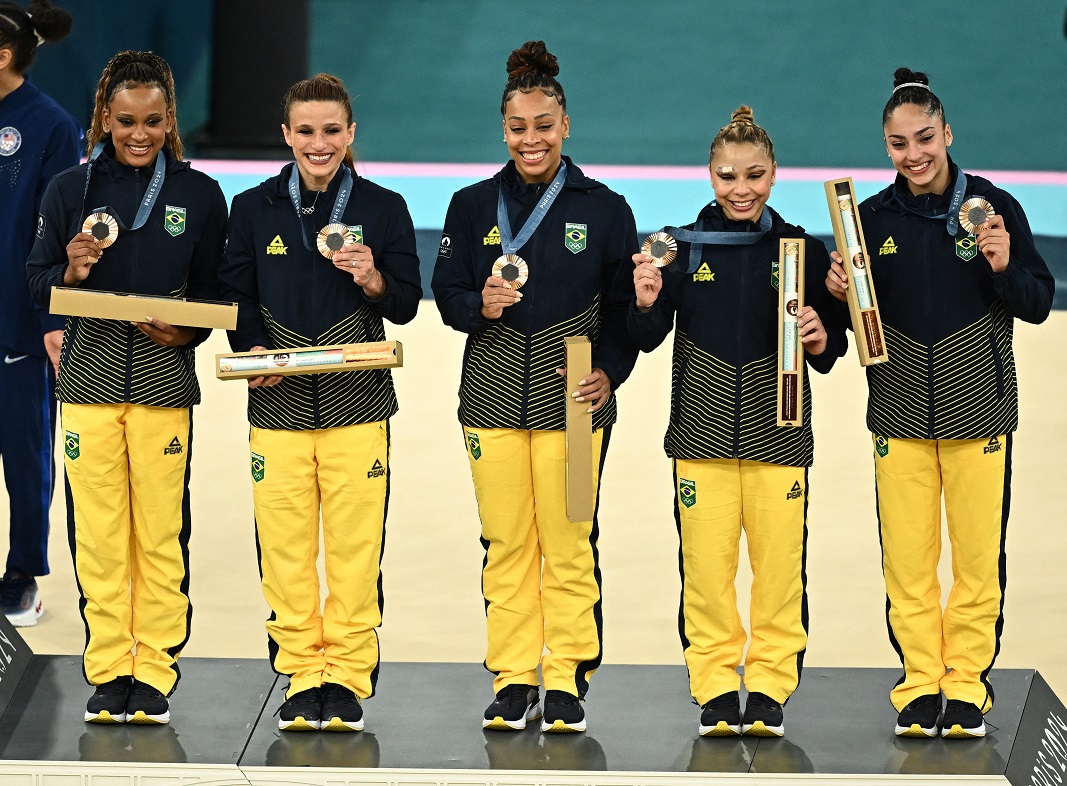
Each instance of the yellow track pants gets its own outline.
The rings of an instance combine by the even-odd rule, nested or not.
[[[319,430],[286,430],[251,428],[250,445],[257,538],[263,593],[272,613],[266,624],[269,653],[274,671],[291,677],[287,696],[328,682],[343,685],[364,699],[374,694],[380,658],[376,629],[381,625],[383,600],[380,571],[389,488],[389,422],[381,421]],[[327,597],[321,602],[317,564],[320,535],[320,508],[325,559]]]
[[[481,541],[486,553],[481,577],[486,607],[488,643],[485,667],[495,674],[494,691],[510,684],[537,685],[540,664],[545,688],[585,696],[590,675],[600,666],[602,651],[601,577],[598,562],[596,513],[592,521],[570,522],[566,512],[565,431],[463,428],[481,521]],[[594,431],[592,482],[597,499],[600,472],[611,428]]]
[[[128,674],[168,695],[180,677],[176,659],[188,639],[192,609],[189,599],[188,548],[190,529],[188,485],[192,440],[192,410],[124,404],[62,404],[62,414],[69,536],[81,598],[80,604],[87,635],[83,663],[87,682],[98,685]]]
[[[993,690],[987,678],[999,648],[1006,577],[1004,542],[1009,508],[1012,434],[990,438],[963,440],[874,439],[879,524],[887,598],[887,619],[891,641],[904,666],[904,675],[890,696],[898,711],[919,696],[944,692],[947,698],[971,702],[987,713],[993,703]],[[943,491],[951,550],[953,584],[943,611],[937,569],[941,551],[941,500]]]
[[[739,669],[747,636],[738,612],[735,584],[741,532],[744,528],[753,576],[750,613],[751,641],[744,662],[744,684],[749,692],[761,692],[784,704],[799,683],[807,639],[808,616],[805,572],[806,548],[807,468],[735,459],[677,460],[673,463],[676,483],[676,522],[679,530],[682,591],[679,627],[693,698],[701,705],[721,694],[740,689]]]

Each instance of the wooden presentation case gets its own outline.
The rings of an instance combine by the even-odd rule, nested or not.
[[[804,351],[800,336],[798,316],[805,303],[805,238],[781,238],[780,242],[779,273],[778,363],[777,376],[777,426],[801,426],[803,422]],[[787,262],[790,255],[794,258],[792,263]]]
[[[238,308],[236,303],[217,302],[94,290],[74,287],[52,287],[49,310],[51,314],[119,320],[131,322],[146,322],[148,317],[160,320],[174,326],[223,329],[232,330],[236,328]]]
[[[842,258],[849,284],[845,291],[861,365],[866,366],[889,361],[883,328],[870,269],[871,259],[868,253],[858,212],[858,207],[852,177],[826,181],[824,183],[837,249]],[[851,217],[847,220],[843,215],[841,207],[843,199],[847,199],[851,207]],[[852,227],[846,227],[845,220],[851,221]],[[860,255],[860,264],[856,264],[856,255]],[[850,229],[854,243],[849,243]]]
[[[321,373],[346,372],[384,368],[403,367],[403,347],[399,341],[383,341],[289,349],[279,349],[234,353],[221,353],[216,355],[216,377],[221,380],[248,379],[263,376],[289,376]]]
[[[573,522],[592,521],[594,508],[592,438],[592,413],[588,412],[590,401],[579,402],[571,394],[580,387],[580,381],[588,376],[592,370],[591,344],[587,336],[564,337],[566,372],[565,393],[566,401],[566,490],[568,519]]]

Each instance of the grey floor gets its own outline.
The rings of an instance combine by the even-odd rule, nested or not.
[[[684,667],[608,665],[596,674],[585,706],[590,730],[580,735],[543,735],[533,726],[521,733],[483,732],[479,717],[490,696],[489,675],[477,664],[384,663],[376,696],[365,703],[368,730],[360,734],[280,733],[273,714],[282,700],[283,679],[277,679],[263,660],[183,658],[181,685],[172,700],[172,723],[165,727],[97,726],[81,722],[84,703],[91,692],[83,682],[78,656],[35,656],[0,724],[0,760],[202,763],[244,766],[615,771],[1003,775],[1035,672],[1027,670],[994,671],[997,704],[986,720],[991,732],[985,739],[966,741],[896,739],[892,733],[895,714],[886,695],[899,673],[889,669],[807,669],[800,689],[786,706],[786,739],[705,739],[695,736],[699,712],[689,699]]]

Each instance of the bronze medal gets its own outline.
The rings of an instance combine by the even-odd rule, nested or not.
[[[991,204],[985,199],[978,197],[972,197],[964,202],[960,209],[959,216],[960,224],[970,235],[976,235],[983,230],[991,219],[995,217],[995,212]]]
[[[529,275],[529,270],[526,262],[517,255],[509,254],[500,257],[494,262],[492,270],[493,276],[502,278],[512,290],[519,290],[526,282]]]
[[[332,259],[335,254],[347,245],[354,243],[356,238],[347,225],[334,223],[326,226],[319,231],[316,241],[317,248],[322,255],[328,259]]]
[[[677,242],[672,236],[663,232],[656,232],[646,238],[641,249],[642,253],[653,257],[652,264],[661,268],[669,265],[675,260],[677,253]]]
[[[86,218],[82,226],[82,232],[87,233],[93,236],[100,248],[106,248],[113,244],[117,239],[119,232],[118,224],[115,218],[105,212],[95,212]]]

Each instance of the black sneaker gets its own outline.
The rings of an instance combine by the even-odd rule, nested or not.
[[[318,686],[298,692],[284,702],[278,710],[279,719],[278,726],[279,730],[298,731],[306,731],[317,730],[321,728],[322,705],[322,690]]]
[[[938,736],[938,721],[941,710],[941,697],[938,693],[923,695],[913,700],[899,713],[895,728],[895,735],[904,737],[931,738]]]
[[[43,613],[43,604],[40,599],[37,584],[34,577],[17,570],[7,570],[0,582],[0,608],[14,627],[31,627],[36,625],[39,618]]]
[[[106,683],[97,686],[93,695],[88,701],[84,715],[84,721],[92,723],[124,723],[127,718],[127,706],[134,679],[130,676],[120,676]]]
[[[759,692],[751,692],[748,696],[743,718],[742,733],[749,736],[766,737],[784,737],[783,709],[781,704],[767,695]]]
[[[362,731],[364,727],[363,711],[358,697],[349,689],[339,684],[327,683],[322,686],[322,705],[320,729],[324,731]]]
[[[983,737],[987,734],[982,711],[974,704],[960,700],[948,699],[942,724],[941,736],[950,739],[962,739]]]
[[[700,736],[733,736],[741,734],[741,717],[739,695],[738,690],[720,695],[703,704],[700,720],[699,731]]]
[[[541,727],[542,732],[556,733],[585,732],[587,727],[584,711],[577,696],[560,690],[546,690],[544,709]]]
[[[128,700],[126,710],[126,719],[128,723],[148,725],[169,723],[170,718],[169,707],[169,702],[166,696],[150,685],[135,679]]]
[[[521,730],[525,728],[528,720],[533,720],[541,717],[538,686],[511,684],[498,691],[494,700],[485,711],[482,723],[483,729],[502,730]]]

